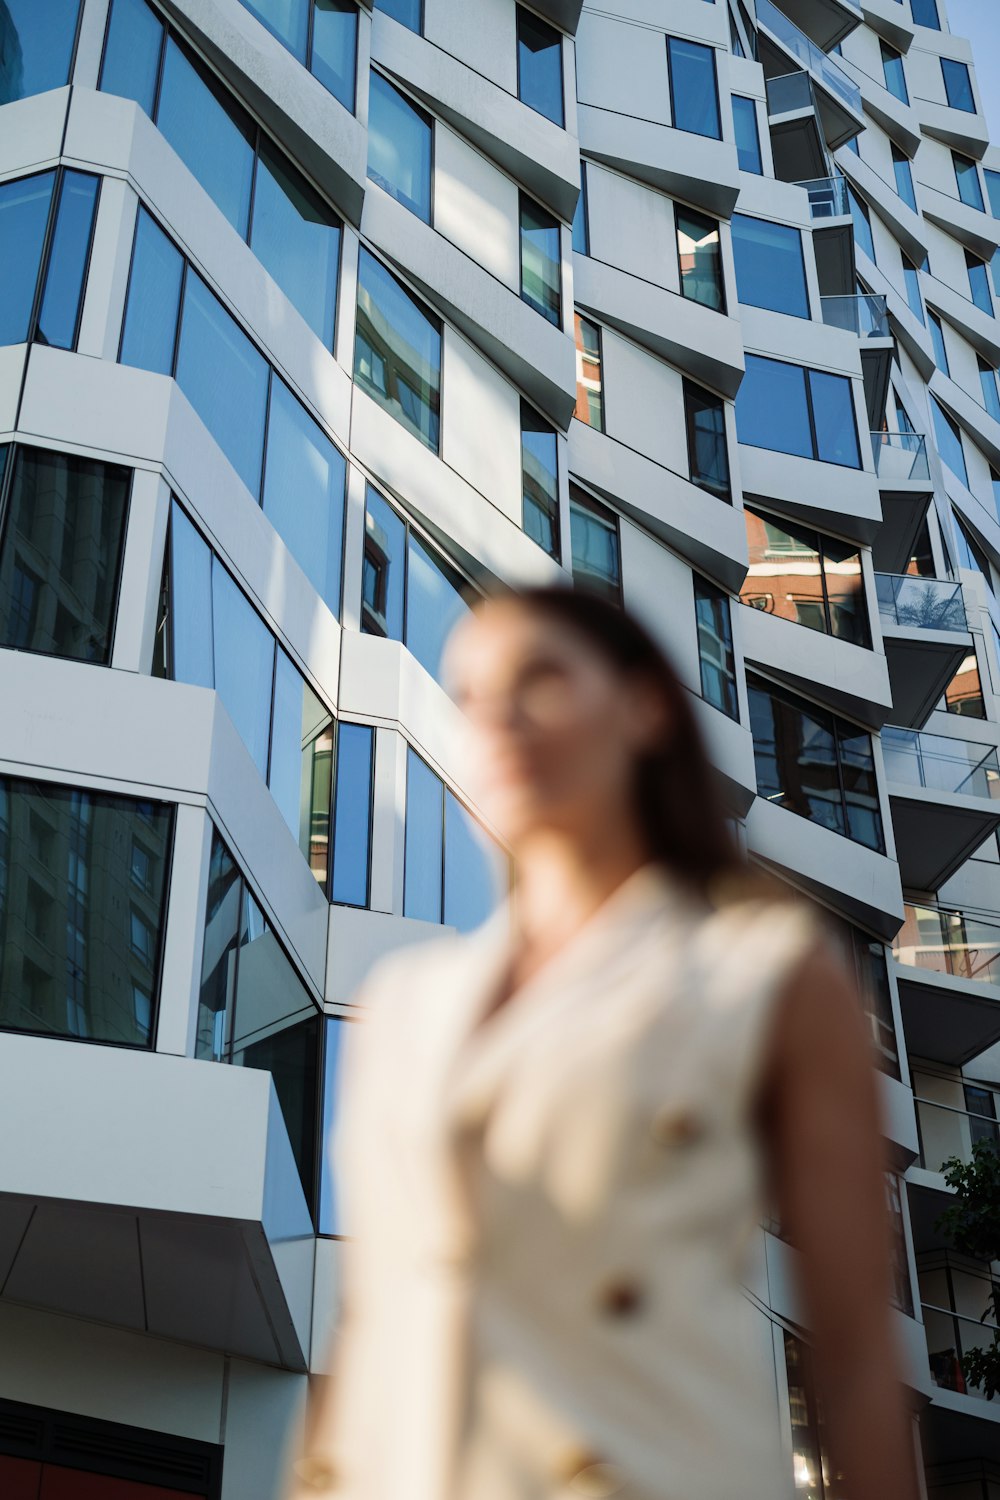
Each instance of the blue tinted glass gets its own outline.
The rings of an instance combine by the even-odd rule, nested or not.
[[[402,641],[404,625],[404,577],[406,562],[406,529],[402,520],[380,495],[369,485],[367,490],[362,589],[362,627],[366,632]]]
[[[810,317],[801,236],[796,228],[734,213],[732,220],[732,241],[739,302],[805,318]]]
[[[79,12],[79,0],[4,0],[0,15],[0,105],[67,85]]]
[[[993,217],[1000,218],[1000,172],[992,169],[984,168],[984,173],[990,205],[990,210]]]
[[[347,1034],[345,1028],[352,1023],[340,1017],[326,1016],[323,1023],[325,1043],[324,1047],[321,1146],[321,1185],[317,1227],[319,1235],[345,1235],[348,1231],[342,1222],[335,1156],[335,1145],[339,1123],[339,1104],[342,1081],[342,1061]]]
[[[580,190],[575,209],[572,224],[572,248],[574,252],[584,255],[589,255],[589,232],[587,206],[587,193],[586,162],[580,161]]]
[[[696,574],[693,580],[702,694],[704,699],[733,719],[739,719],[738,697],[733,646],[730,599],[726,593]]]
[[[901,199],[912,209],[916,212],[916,204],[912,178],[912,172],[909,158],[893,145],[892,154],[895,180],[897,192]]]
[[[980,380],[985,408],[991,417],[1000,422],[1000,395],[998,395],[997,374],[994,368],[980,358],[979,363]]]
[[[257,350],[194,271],[189,271],[186,282],[175,377],[196,411],[253,495],[259,496],[268,378],[268,367]]]
[[[427,223],[431,217],[431,150],[432,132],[429,118],[408,100],[379,73],[372,71],[370,76],[367,176]]]
[[[406,646],[431,675],[440,681],[440,663],[445,642],[454,624],[468,613],[468,607],[456,583],[449,577],[431,554],[411,532],[408,543],[407,599],[406,604]]]
[[[714,49],[702,44],[667,36],[673,126],[678,129],[715,138],[722,138],[716,80]]]
[[[724,403],[719,397],[685,380],[684,385],[685,418],[687,431],[689,474],[692,482],[709,491],[727,502],[731,501],[731,492]]]
[[[917,267],[902,253],[902,263],[907,299],[910,309],[920,321],[924,323],[924,314]]]
[[[758,793],[768,800],[843,835],[847,830],[839,773],[833,716],[789,700],[748,679],[748,691]]]
[[[932,312],[929,316],[930,329],[936,365],[946,376],[950,373],[942,325],[936,316]]]
[[[341,231],[339,222],[299,174],[279,153],[262,141],[256,176],[250,243],[254,253],[329,350],[333,347]]]
[[[413,31],[419,33],[422,29],[422,6],[423,0],[375,0],[375,9],[385,13]]]
[[[975,113],[975,105],[968,66],[964,63],[941,57],[941,67],[948,105],[962,111]]]
[[[952,156],[960,200],[968,206],[985,211],[985,207],[976,164],[973,160],[953,152]]]
[[[212,604],[212,553],[176,501],[171,506],[170,539],[171,553],[169,587],[171,639],[171,675],[175,680],[209,688],[214,687]]]
[[[490,914],[495,898],[494,877],[489,856],[484,846],[485,835],[451,791],[446,791],[445,804],[444,903],[443,922],[465,932],[477,927]]]
[[[740,170],[759,175],[763,172],[757,121],[756,104],[752,98],[733,95],[732,102],[735,136],[738,154],[738,165]]]
[[[523,526],[526,533],[553,556],[558,556],[558,475],[557,442],[555,429],[536,414],[530,406],[521,402]]]
[[[408,746],[404,868],[404,915],[432,922],[442,922],[443,798],[444,785],[416,753]]]
[[[246,239],[254,159],[252,143],[254,133],[249,121],[235,118],[235,108],[222,100],[182,52],[172,37],[167,39],[156,124],[229,221]]]
[[[120,358],[122,363],[164,374],[173,373],[173,357],[184,264],[182,255],[144,209],[139,209]]]
[[[884,42],[880,42],[885,83],[888,90],[903,103],[909,103],[905,80],[903,60],[900,54],[896,52]]]
[[[912,17],[915,23],[932,29],[939,30],[940,26],[936,0],[910,0]]]
[[[261,21],[301,62],[305,63],[309,12],[309,0],[241,0],[245,7]]]
[[[992,300],[986,265],[966,251],[966,259],[972,300],[979,309],[989,315],[993,316]]]
[[[285,385],[276,375],[272,381],[268,424],[263,509],[318,592],[336,615],[340,610],[346,462],[336,447],[330,442]]]
[[[519,6],[517,11],[518,77],[518,95],[521,100],[559,125],[564,123],[563,98],[562,39],[560,33],[541,19]]]
[[[100,179],[89,174],[67,171],[63,176],[56,226],[51,248],[37,335],[42,342],[65,349],[73,348],[75,340]]]
[[[38,278],[55,177],[54,171],[0,184],[0,346],[21,343],[27,339]]]
[[[273,797],[287,825],[298,840],[300,830],[300,808],[302,788],[302,760],[304,680],[283,649],[278,645],[276,652],[268,782]]]
[[[738,438],[742,443],[805,457],[813,457],[805,382],[805,373],[802,367],[747,354],[745,374],[737,395],[735,405]]]
[[[615,516],[570,484],[570,536],[573,578],[576,584],[619,603],[621,596],[621,568],[618,529]]]
[[[929,395],[929,399],[937,447],[942,460],[967,488],[968,478],[961,435],[958,426],[941,407],[933,395]]]
[[[337,744],[332,901],[362,907],[368,902],[370,805],[372,789],[373,731],[370,727],[342,722],[338,725]]]
[[[221,699],[262,776],[267,775],[269,731],[275,652],[274,638],[218,559],[212,559],[212,610],[214,645],[215,683]]]
[[[561,235],[558,221],[522,194],[520,200],[521,297],[534,309],[558,326],[561,318]]]
[[[437,452],[439,440],[441,324],[424,310],[381,263],[362,246],[359,258],[355,358],[355,378],[359,385],[433,451]]]
[[[851,381],[847,377],[810,370],[808,376],[812,399],[813,416],[816,436],[816,456],[823,461],[858,468],[860,461],[856,422]]]
[[[874,263],[876,259],[872,233],[867,206],[860,201],[849,184],[847,184],[847,194],[853,225],[854,237],[855,241]]]
[[[351,112],[355,108],[357,56],[358,10],[355,0],[315,0],[314,7],[311,70],[320,82]]]
[[[114,0],[106,42],[100,86],[104,91],[132,99],[152,117],[154,108],[156,83],[164,26],[144,0]]]

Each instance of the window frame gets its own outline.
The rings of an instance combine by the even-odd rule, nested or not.
[[[366,182],[371,181],[395,201],[433,229],[434,225],[437,132],[435,116],[401,87],[395,79],[389,77],[372,59],[369,77],[376,76],[405,102],[422,123],[426,123],[430,142],[428,169],[427,219],[420,212],[390,188],[371,176],[368,171],[368,161],[366,155]],[[366,133],[366,140],[370,145],[371,85],[369,80],[369,120]],[[333,341],[334,347],[336,342],[336,327]],[[338,293],[339,289],[339,272],[338,268]]]
[[[700,305],[723,316],[728,316],[728,301],[722,245],[723,241],[721,221],[701,211],[689,207],[685,204],[675,200],[673,205],[674,239],[679,282],[679,293],[684,300]],[[719,305],[715,306],[685,290],[685,276],[682,263],[681,246],[681,220],[714,228],[718,243],[717,260],[717,285]]]
[[[859,564],[859,595],[864,607],[857,617],[862,620],[864,640],[852,640],[833,629],[833,612],[826,570],[827,554],[825,542],[839,540],[831,535],[777,511],[770,511],[756,503],[750,504],[744,503],[744,518],[749,515],[766,524],[775,524],[783,531],[789,526],[813,533],[818,544],[813,549],[818,561],[818,572],[821,584],[824,621],[824,630],[815,633],[823,634],[832,639],[844,641],[868,652],[874,651],[874,636],[872,626],[872,605],[865,579],[864,567],[861,561],[863,550],[861,544],[856,545]],[[742,596],[742,588],[738,602],[749,608],[756,607]],[[805,629],[814,629],[801,621],[788,621]],[[744,586],[751,580],[748,573]]]
[[[554,551],[549,553],[543,548],[556,562],[561,562],[563,554],[563,543],[560,507],[560,486],[559,433],[553,424],[539,412],[528,399],[521,394],[519,402],[519,425],[520,429],[522,502],[521,509],[521,529],[525,536],[529,535],[525,525],[525,458],[524,437],[526,429],[524,413],[529,412],[537,421],[545,424],[546,429],[552,433],[556,450],[556,487],[555,508],[551,516],[554,546]]]
[[[104,182],[104,173],[68,165],[59,162],[56,166],[31,171],[5,179],[0,187],[50,175],[54,178],[47,213],[24,342],[29,348],[36,343],[73,353],[77,352],[87,296],[90,269]],[[95,180],[97,184],[89,235],[83,260],[80,291],[74,324],[72,341],[68,346],[52,345],[40,338],[40,319],[50,276],[52,253],[63,197],[65,180],[69,173]]]
[[[685,376],[682,383],[682,393],[688,464],[688,482],[723,503],[732,505],[732,467],[730,462],[729,435],[725,414],[726,401],[714,392]],[[717,401],[722,411],[727,473],[727,484],[725,494],[694,477],[693,455],[696,447],[691,398],[703,399],[706,395]]]
[[[600,410],[601,420],[600,425],[596,426],[588,420],[583,423],[596,432],[607,434],[607,410],[604,371],[603,346],[603,325],[584,314],[574,305],[574,343],[578,361],[582,363],[584,352],[581,344],[576,343],[576,326],[577,320],[596,330],[597,336],[597,362],[600,375]],[[572,415],[578,420],[585,420],[576,416],[577,401]]]
[[[545,18],[522,3],[522,0],[516,0],[515,13],[516,95],[519,101],[560,129],[566,129],[566,79],[564,33]],[[560,107],[560,118],[555,120],[544,111],[539,109],[523,96],[522,89],[521,62],[521,15],[526,15],[538,23],[549,28],[559,41]]]
[[[732,595],[696,570],[691,570],[695,625],[699,664],[699,676],[702,701],[737,724],[741,723],[739,687],[739,680],[732,615]],[[703,600],[714,603],[724,600],[729,629],[729,639],[725,646],[732,657],[732,670],[731,679],[726,678],[731,687],[733,702],[732,711],[713,702],[706,692],[706,659],[701,650],[701,623],[698,616],[698,605]]]
[[[554,327],[562,332],[566,300],[564,287],[563,248],[563,222],[554,215],[523,188],[519,186],[518,194],[519,297],[521,301]],[[556,263],[557,273],[555,317],[550,316],[549,312],[529,298],[525,290],[525,239],[524,216],[526,208],[552,220],[551,225],[545,225],[546,232],[555,233],[558,239],[559,255]]]
[[[747,357],[758,359],[768,363],[790,366],[802,372],[809,429],[809,437],[812,450],[811,456],[791,452],[787,449],[765,448],[761,451],[781,452],[787,456],[827,464],[839,468],[848,468],[858,472],[864,472],[853,377],[817,369],[817,374],[845,380],[849,391],[857,460],[855,465],[840,464],[833,460],[821,457],[818,450],[816,421],[810,376],[814,373],[813,367],[768,355],[759,355],[752,353]],[[737,424],[737,442],[745,442],[740,438]],[[755,447],[760,446],[746,441],[746,446]]]
[[[613,522],[618,572],[615,600],[622,607],[624,600],[624,587],[621,545],[621,518],[619,512],[594,496],[574,478],[571,482],[569,501],[569,549],[570,569],[574,588],[578,587],[577,575],[573,568],[572,520],[574,508],[581,511],[589,511],[602,520],[606,518]],[[584,582],[581,591],[595,592],[594,587]],[[609,593],[598,590],[605,599],[610,597]]]
[[[485,825],[465,798],[431,763],[423,752],[404,733],[400,733],[405,752],[405,781],[403,815],[403,868],[402,911],[406,917],[406,865],[406,847],[408,832],[410,801],[410,778],[411,756],[417,759],[436,780],[441,788],[441,852],[438,900],[440,915],[435,921],[410,916],[410,920],[428,921],[428,925],[445,926],[446,922],[446,873],[448,861],[447,817],[449,792],[471,821],[475,822],[491,840],[502,854],[509,860],[506,849]]]
[[[371,910],[372,863],[378,734],[378,726],[342,717],[338,713],[334,718],[335,727],[331,784],[331,802],[329,824],[329,853],[327,863],[327,878],[324,891],[328,904],[356,910]],[[338,806],[337,791],[340,762],[340,731],[343,724],[370,731],[369,780],[366,819],[367,858],[366,863],[365,896],[363,904],[334,899],[334,875],[336,859],[337,819]]]
[[[362,384],[359,388],[405,431],[431,453],[440,458],[443,429],[446,353],[445,329],[449,326],[441,315],[429,305],[426,299],[414,292],[393,267],[365,241],[359,243],[359,252],[354,292],[354,342],[352,347],[350,372],[352,384],[357,385],[357,355],[358,325],[357,310],[361,285],[361,256],[366,253],[397,286],[428,322],[437,325],[439,342],[439,360],[437,390],[437,442],[433,447],[397,417],[389,407],[383,404]]]
[[[731,98],[733,109],[734,139],[737,149],[738,169],[747,172],[752,175],[764,175],[763,152],[762,154],[757,106],[758,100],[753,96],[732,94]],[[742,112],[752,120],[756,153],[756,159],[759,164],[757,168],[744,167],[739,163],[740,147],[736,125],[737,112],[735,107],[738,102],[749,107]]]
[[[665,42],[667,61],[668,87],[668,98],[670,109],[670,128],[689,134],[695,134],[704,139],[723,141],[724,137],[718,74],[718,61],[715,48],[709,44],[670,33],[665,33]],[[677,116],[673,58],[671,44],[674,41],[703,48],[711,56],[715,107],[715,116],[718,127],[718,134],[713,134],[697,131],[691,131],[677,124]]]
[[[963,113],[973,114],[977,113],[971,70],[967,64],[961,60],[941,56],[939,60],[947,107]],[[968,90],[969,106],[960,103],[956,103],[952,100],[949,79],[951,69],[959,69],[963,70],[964,77],[963,81]]]

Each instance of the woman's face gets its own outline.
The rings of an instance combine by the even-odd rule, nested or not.
[[[662,741],[668,712],[658,688],[642,677],[623,673],[567,623],[513,599],[487,601],[456,627],[447,645],[444,662],[445,680],[465,716],[465,782],[477,805],[515,851],[532,836],[547,831],[589,840],[634,819],[632,788],[636,757],[654,741]]]

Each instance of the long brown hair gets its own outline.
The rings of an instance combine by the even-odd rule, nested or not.
[[[635,808],[650,854],[714,901],[729,887],[742,885],[746,869],[728,828],[717,782],[687,693],[667,657],[645,626],[624,608],[594,593],[559,584],[501,590],[501,595],[572,628],[621,672],[644,676],[657,686],[669,709],[670,727],[663,744],[638,759],[635,780]]]

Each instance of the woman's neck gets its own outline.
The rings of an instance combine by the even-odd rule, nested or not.
[[[540,960],[554,952],[588,921],[605,900],[632,874],[649,861],[650,855],[641,839],[625,834],[614,841],[602,836],[598,847],[590,848],[580,842],[555,835],[538,836],[519,856],[516,908],[516,945],[522,956]]]

